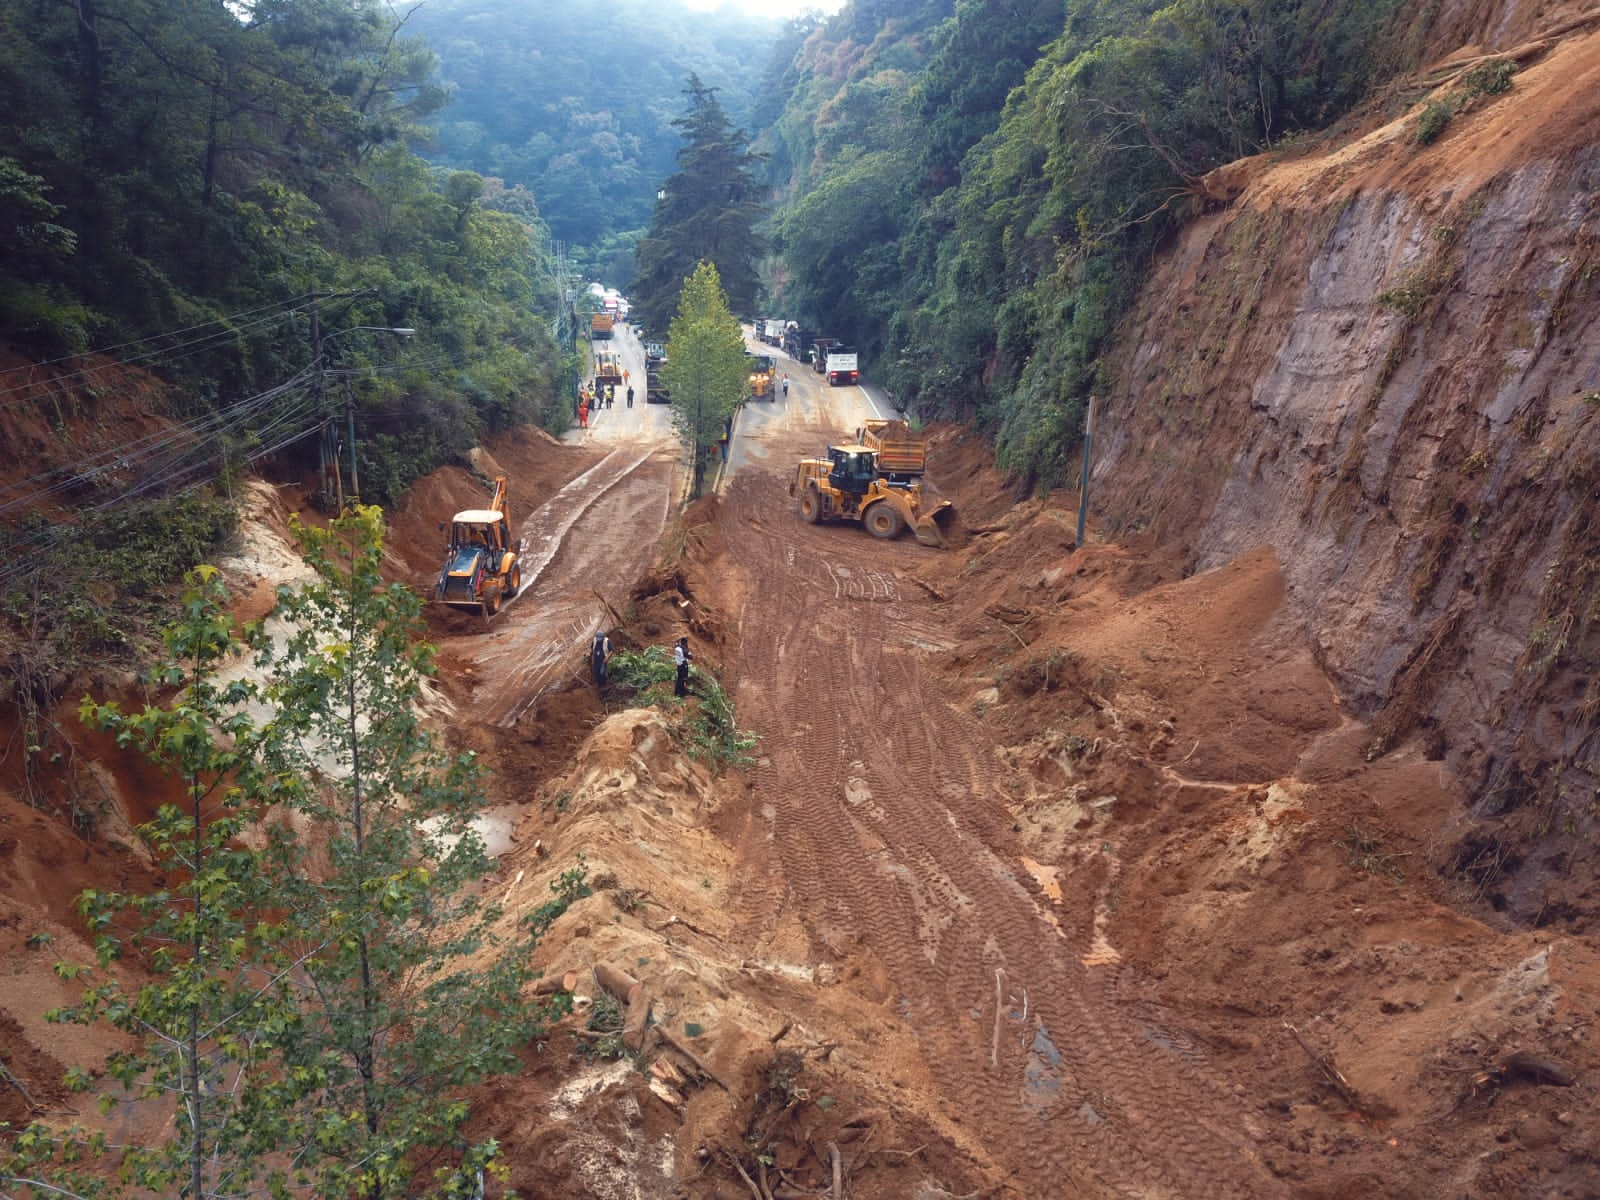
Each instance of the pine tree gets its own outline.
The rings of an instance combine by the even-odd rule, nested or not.
[[[761,156],[751,153],[746,133],[732,127],[714,92],[691,73],[685,92],[691,104],[687,114],[673,122],[685,141],[677,155],[679,170],[664,183],[648,232],[637,249],[638,274],[630,292],[647,328],[660,330],[667,323],[678,301],[679,290],[699,262],[714,263],[733,310],[753,312],[759,285],[756,265],[767,250],[754,228],[764,215],[761,186],[756,171]]]

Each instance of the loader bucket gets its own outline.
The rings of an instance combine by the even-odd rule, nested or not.
[[[953,513],[951,502],[947,500],[940,500],[921,514],[913,524],[913,531],[920,544],[943,549],[946,543],[941,523]]]

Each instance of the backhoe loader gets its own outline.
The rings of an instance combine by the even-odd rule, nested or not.
[[[881,470],[876,449],[859,443],[829,447],[827,458],[801,459],[790,485],[790,495],[798,497],[800,517],[810,524],[826,520],[860,521],[876,538],[893,539],[909,526],[921,544],[942,548],[946,544],[939,523],[952,509],[949,501],[935,496],[923,481],[901,482],[890,478]]]
[[[486,617],[493,615],[504,601],[511,599],[520,590],[522,542],[512,540],[507,502],[507,476],[501,475],[495,478],[493,493],[488,508],[457,511],[449,525],[449,539],[444,564],[435,589],[435,600],[452,607],[478,610]]]

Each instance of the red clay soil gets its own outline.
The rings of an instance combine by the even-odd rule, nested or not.
[[[503,725],[479,670],[502,629],[543,620],[543,608],[510,606],[496,623],[437,621],[445,727],[484,756],[514,830],[500,870],[509,920],[545,900],[552,877],[584,855],[597,891],[558,923],[540,953],[549,975],[574,974],[579,1011],[526,1053],[527,1071],[481,1092],[474,1131],[500,1138],[512,1183],[526,1195],[731,1197],[828,1193],[836,1170],[851,1197],[1592,1195],[1596,1182],[1590,1021],[1600,979],[1586,938],[1495,929],[1476,918],[1476,898],[1442,882],[1437,857],[1462,804],[1448,771],[1412,750],[1367,762],[1370,732],[1349,718],[1283,607],[1282,567],[1265,547],[1189,579],[1157,552],[1096,542],[1074,549],[1072,499],[1016,501],[976,441],[942,430],[932,443],[938,481],[962,514],[949,551],[871,539],[860,527],[803,524],[785,491],[786,463],[814,447],[814,432],[773,423],[765,432],[766,460],[684,514],[660,558],[621,602],[620,644],[661,644],[684,628],[758,740],[748,768],[713,773],[690,755],[682,708],[622,709],[569,679]],[[84,951],[67,908],[72,893],[113,873],[135,885],[138,855],[104,838],[83,838],[20,801],[14,790],[0,797],[0,954],[0,1031],[12,1075],[7,1116],[63,1114],[58,1069],[109,1047],[40,1019],[69,997],[48,964]],[[482,480],[451,470],[423,482],[394,517],[391,538],[402,578],[425,581],[438,519],[481,496]],[[513,502],[531,514],[596,465],[597,453],[523,435],[491,449],[514,476]],[[654,1030],[638,1060],[597,1054],[595,962],[626,969],[648,988]],[[148,790],[105,746],[88,747],[121,807]]]
[[[1600,997],[1592,902],[1580,889],[1560,929],[1506,920],[1490,903],[1514,846],[1474,837],[1467,787],[1426,731],[1380,736],[1334,682],[1365,666],[1342,641],[1337,672],[1305,591],[1311,563],[1239,518],[1198,557],[1182,521],[1257,476],[1157,480],[1162,412],[1132,407],[1120,464],[1148,487],[1148,504],[1124,497],[1113,541],[1098,524],[1075,546],[1075,496],[1027,497],[994,471],[986,447],[953,429],[933,432],[930,470],[957,513],[946,551],[800,520],[785,487],[792,462],[859,419],[857,389],[828,389],[796,371],[793,397],[746,413],[739,465],[721,493],[674,515],[671,451],[624,428],[572,445],[525,433],[487,447],[484,459],[425,479],[390,517],[395,578],[428,588],[441,544],[437,522],[478,503],[497,468],[511,476],[513,511],[531,540],[560,530],[523,594],[496,617],[431,614],[441,670],[430,712],[455,742],[482,755],[507,838],[494,886],[511,922],[548,900],[551,880],[583,858],[595,891],[555,924],[538,955],[548,978],[572,977],[576,1012],[525,1051],[525,1071],[476,1094],[473,1133],[499,1138],[511,1184],[527,1196],[736,1198],[1135,1197],[1592,1197],[1600,1194],[1594,1017]],[[81,886],[140,883],[143,862],[126,829],[165,787],[61,719],[78,756],[24,787],[15,716],[7,710],[0,767],[0,961],[0,1118],[68,1117],[60,1070],[104,1056],[113,1038],[45,1023],[43,1011],[72,998],[50,963],[89,955],[68,903]],[[715,770],[694,752],[703,696],[640,708],[587,682],[582,647],[597,622],[630,649],[691,635],[698,669],[720,680],[753,744],[748,763]],[[229,572],[252,613],[284,569],[281,500],[262,488],[249,536]],[[625,1054],[596,963],[635,977],[651,1022]],[[90,835],[71,828],[69,798],[99,815]]]

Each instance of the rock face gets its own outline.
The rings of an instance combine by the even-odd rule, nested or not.
[[[1285,565],[1289,606],[1355,715],[1373,722],[1372,757],[1414,736],[1467,782],[1476,825],[1440,865],[1467,875],[1496,906],[1528,920],[1557,918],[1573,896],[1532,864],[1589,855],[1600,776],[1600,145],[1600,34],[1583,27],[1508,55],[1520,65],[1507,92],[1485,94],[1458,68],[1430,72],[1437,86],[1404,115],[1322,155],[1235,165],[1216,192],[1236,198],[1194,224],[1155,267],[1123,338],[1121,379],[1102,405],[1094,489],[1110,536],[1143,530],[1184,547],[1196,571],[1270,544]],[[1418,142],[1418,115],[1429,101],[1454,104],[1456,114],[1431,145]]]

